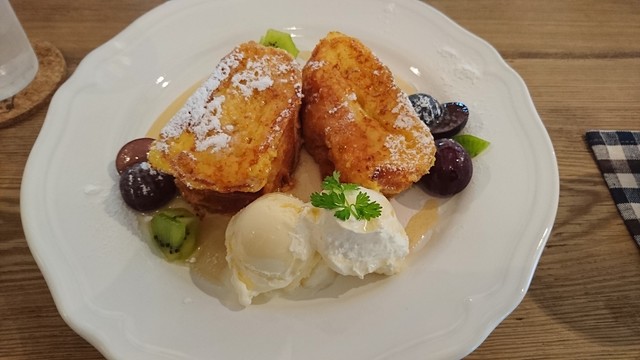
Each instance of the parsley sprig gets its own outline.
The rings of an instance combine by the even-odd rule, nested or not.
[[[358,190],[358,185],[350,183],[340,183],[340,172],[334,171],[332,176],[327,176],[322,183],[322,187],[324,191],[311,193],[310,199],[313,206],[330,210],[335,210],[334,216],[344,221],[349,219],[352,214],[358,220],[369,220],[380,216],[382,208],[380,204],[371,200],[367,193],[360,191],[356,196],[355,203],[350,204],[344,192]]]

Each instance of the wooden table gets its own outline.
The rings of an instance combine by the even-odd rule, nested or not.
[[[467,29],[490,42],[525,80],[555,147],[560,173],[560,202],[555,226],[542,256],[529,291],[520,305],[468,359],[575,358],[640,359],[640,252],[626,230],[583,138],[586,129],[640,129],[640,3],[636,0],[514,0],[432,0],[428,2]],[[101,354],[69,328],[58,314],[46,284],[27,247],[20,220],[19,195],[23,167],[48,110],[44,107],[28,119],[0,132],[0,359],[100,359]],[[11,0],[15,10],[31,39],[45,39],[55,44],[65,56],[71,73],[86,54],[114,36],[136,18],[162,2],[158,0],[115,0],[107,2],[96,0]]]

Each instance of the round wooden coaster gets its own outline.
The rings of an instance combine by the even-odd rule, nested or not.
[[[4,100],[0,101],[0,128],[8,126],[26,118],[49,100],[54,92],[64,80],[67,73],[67,67],[64,58],[59,50],[49,42],[38,40],[33,40],[32,45],[39,62],[39,67],[34,79],[27,87],[12,97]]]

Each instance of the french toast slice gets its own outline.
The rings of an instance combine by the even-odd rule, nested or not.
[[[301,67],[292,56],[283,50],[264,46],[251,41],[239,45],[223,58],[210,76],[193,94],[162,130],[149,152],[149,161],[154,168],[173,175],[182,196],[198,210],[221,213],[234,213],[262,194],[285,189],[290,186],[301,146],[300,126],[298,117],[301,104]]]
[[[406,189],[428,172],[435,160],[435,144],[429,129],[419,118],[405,94],[395,83],[392,73],[361,41],[338,32],[331,32],[317,44],[302,71],[303,80],[302,131],[305,147],[319,165],[322,175],[326,176],[336,169],[341,172],[341,180],[354,183],[379,191],[388,196],[397,194]]]

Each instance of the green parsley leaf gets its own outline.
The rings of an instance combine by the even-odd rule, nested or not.
[[[310,197],[312,205],[321,208],[328,209],[330,210],[334,208],[335,201],[332,197],[332,193],[329,193],[322,192],[318,193],[313,193]]]
[[[358,185],[357,184],[349,183],[344,183],[342,184],[341,184],[343,192],[344,191],[353,191],[358,189]]]
[[[356,198],[355,209],[357,214],[357,218],[368,219],[379,217],[381,214],[382,208],[380,204],[376,202],[371,202],[369,195],[363,192],[359,192]]]
[[[341,209],[336,211],[334,214],[334,216],[344,221],[350,218],[351,212],[349,208],[341,208]]]
[[[356,196],[355,203],[351,204],[347,199],[345,193],[347,191],[354,191],[359,188],[357,184],[347,183],[340,183],[340,172],[334,171],[332,175],[325,178],[322,183],[323,192],[315,192],[311,194],[310,199],[313,206],[329,210],[335,210],[334,216],[344,221],[349,219],[352,215],[358,220],[369,220],[380,216],[382,208],[380,204],[371,200],[367,193],[360,191]]]
[[[340,190],[340,173],[336,171],[334,171],[332,176],[326,176],[322,182],[322,188],[325,190],[329,191],[333,191]]]

